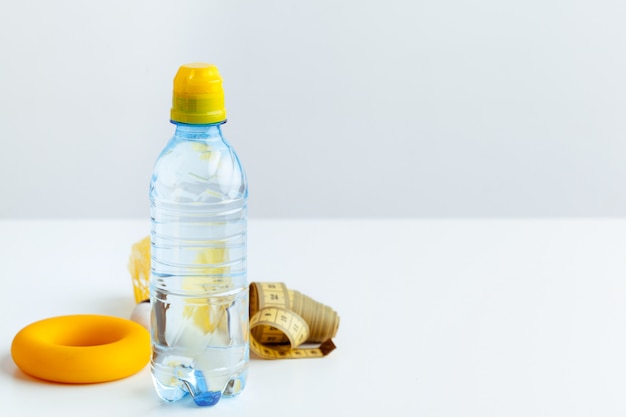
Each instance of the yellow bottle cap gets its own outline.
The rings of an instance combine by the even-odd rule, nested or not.
[[[180,67],[174,79],[172,106],[170,119],[175,122],[190,124],[208,124],[226,121],[226,112],[224,104],[224,92],[222,86],[222,79],[216,66],[204,63],[190,63]]]

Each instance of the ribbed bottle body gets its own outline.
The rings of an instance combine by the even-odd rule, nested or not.
[[[220,125],[179,125],[175,135],[160,155],[155,166],[151,183],[151,289],[152,375],[158,394],[167,401],[175,401],[190,393],[198,405],[213,405],[224,395],[237,395],[245,385],[249,356],[247,258],[247,186],[245,173],[234,150],[222,136]]]

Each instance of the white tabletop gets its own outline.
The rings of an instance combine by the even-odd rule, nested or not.
[[[131,245],[148,234],[148,220],[0,220],[0,260],[3,292],[0,326],[0,409],[2,415],[135,416],[171,415],[272,416],[373,415],[442,416],[621,416],[626,414],[626,219],[586,220],[250,220],[249,225],[249,281],[280,281],[335,309],[342,319],[335,341],[337,349],[324,359],[251,360],[248,385],[240,397],[222,400],[212,409],[196,407],[190,400],[170,405],[160,401],[153,390],[148,367],[128,378],[104,384],[66,385],[43,382],[24,375],[9,356],[12,337],[24,326],[38,320],[59,315],[87,313],[129,317],[134,306],[131,281],[127,266]]]

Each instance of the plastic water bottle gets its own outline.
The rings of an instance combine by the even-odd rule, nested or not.
[[[151,213],[151,317],[152,351],[151,369],[154,385],[159,396],[169,402],[176,401],[190,394],[197,405],[208,406],[216,404],[222,396],[235,396],[245,387],[249,357],[248,289],[246,264],[247,220],[247,182],[245,173],[234,150],[222,135],[221,126],[226,120],[221,76],[215,66],[201,63],[182,65],[175,76],[171,120],[176,126],[175,133],[156,161],[150,187]]]

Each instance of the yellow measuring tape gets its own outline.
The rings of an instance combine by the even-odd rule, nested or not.
[[[335,349],[332,339],[337,333],[339,322],[339,316],[330,308],[296,291],[288,289],[282,282],[253,282],[250,286],[250,328],[251,336],[250,347],[253,352],[264,359],[289,359],[322,357],[327,355]],[[308,347],[299,347],[305,344],[316,344],[320,346]]]

